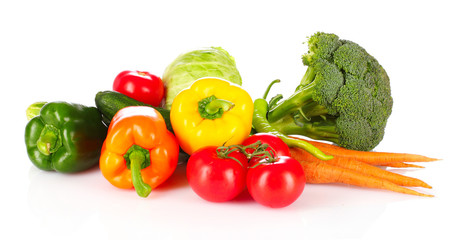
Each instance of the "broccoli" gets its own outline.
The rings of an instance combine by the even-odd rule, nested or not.
[[[391,94],[389,78],[386,72],[376,59],[367,53],[365,49],[353,42],[346,40],[341,40],[334,34],[319,32],[308,38],[308,52],[302,56],[302,61],[308,68],[294,94],[285,100],[279,102],[282,96],[277,96],[270,101],[270,109],[268,115],[268,120],[274,128],[285,134],[303,135],[313,139],[330,141],[340,146],[351,149],[366,151],[371,150],[378,145],[383,138],[387,120],[392,111],[393,100]]]

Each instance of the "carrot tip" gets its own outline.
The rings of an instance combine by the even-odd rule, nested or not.
[[[444,159],[438,158],[433,158],[427,157],[429,162],[438,161],[442,160]]]
[[[431,194],[421,193],[412,189],[407,189],[407,192],[403,192],[406,193],[419,196],[426,197],[433,197],[435,196]]]
[[[402,192],[404,193],[418,196],[425,197],[434,197],[434,195],[430,194],[423,193],[410,189],[409,188],[407,192]]]

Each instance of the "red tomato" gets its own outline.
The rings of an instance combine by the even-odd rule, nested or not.
[[[246,188],[247,158],[241,152],[237,151],[228,154],[228,156],[236,159],[239,161],[229,158],[220,158],[216,152],[217,147],[210,146],[198,150],[191,155],[187,164],[187,177],[189,184],[195,193],[202,198],[208,201],[215,202],[222,202],[230,200],[239,195]]]
[[[278,156],[274,162],[269,162],[268,159],[263,159],[257,162],[254,162],[248,170],[247,177],[247,187],[250,194],[257,202],[268,207],[277,208],[285,207],[296,201],[303,191],[305,184],[305,176],[302,167],[298,161],[290,157],[284,156]]]
[[[277,136],[273,134],[267,133],[257,133],[253,135],[252,135],[245,140],[244,141],[241,145],[247,146],[251,144],[253,144],[259,141],[263,144],[268,144],[271,148],[266,149],[274,156],[291,156],[289,146],[284,142]],[[252,154],[254,151],[254,149],[247,149],[246,152]],[[251,159],[251,161],[255,161],[260,160],[259,158],[255,157]]]
[[[164,88],[164,84],[160,78],[148,72],[140,71],[124,71],[119,73],[115,79],[113,85],[113,90],[144,103],[157,107],[159,106],[163,98],[165,93]]]

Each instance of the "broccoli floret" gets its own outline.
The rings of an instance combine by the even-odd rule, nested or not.
[[[319,32],[308,38],[308,52],[302,56],[302,61],[308,68],[294,94],[287,99],[273,105],[268,114],[268,119],[273,126],[285,134],[297,134],[320,140],[327,140],[350,149],[369,151],[378,145],[383,138],[387,120],[391,114],[393,102],[390,86],[389,78],[386,72],[374,57],[367,53],[365,49],[353,42],[339,39],[337,35]]]

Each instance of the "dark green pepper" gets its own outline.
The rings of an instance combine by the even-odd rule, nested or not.
[[[54,170],[58,172],[69,173],[82,171],[90,168],[98,164],[102,145],[106,137],[107,129],[103,123],[101,114],[96,107],[89,107],[78,104],[63,102],[51,102],[44,105],[40,110],[38,115],[30,120],[26,126],[25,133],[25,141],[28,155],[32,163],[40,169],[50,171]],[[38,104],[33,104],[32,108]]]

